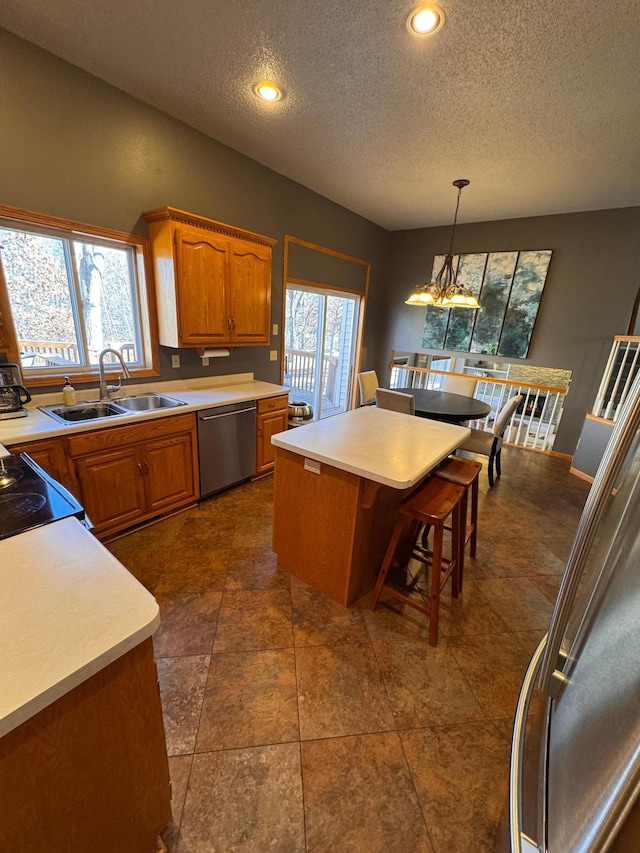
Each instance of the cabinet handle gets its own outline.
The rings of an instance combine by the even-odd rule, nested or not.
[[[138,462],[137,465],[138,471],[138,475],[141,476],[143,475],[143,468],[142,463]]]
[[[143,467],[143,473],[148,475],[149,471],[148,464],[145,462],[142,463]]]
[[[232,320],[232,329],[235,330],[236,328],[236,322],[234,317]]]
[[[232,329],[232,320],[229,316],[227,323],[227,327],[229,331]]]
[[[261,427],[259,427],[257,433],[258,431],[258,437],[263,437],[263,428]]]

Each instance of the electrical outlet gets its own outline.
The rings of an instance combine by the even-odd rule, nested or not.
[[[179,368],[180,366],[180,356],[179,354],[175,354],[171,356],[172,368]]]
[[[202,367],[209,366],[209,357],[202,357]]]
[[[272,331],[273,336],[277,336],[278,334],[278,324],[273,324],[273,333]]]
[[[278,357],[278,354],[277,350],[273,350],[271,351],[270,352],[270,361],[277,361]]]

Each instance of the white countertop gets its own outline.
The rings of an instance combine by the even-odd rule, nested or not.
[[[3,580],[0,601],[0,737],[6,734],[150,636],[160,623],[159,608],[154,598],[110,553],[105,547],[74,518],[67,518],[0,541],[0,576]]]
[[[308,424],[272,436],[272,444],[278,447],[379,483],[399,489],[409,488],[419,482],[431,470],[465,440],[470,433],[468,428],[395,412],[373,406],[366,406],[348,412]]]
[[[262,399],[280,394],[288,393],[290,389],[283,386],[253,379],[253,374],[236,374],[231,376],[210,377],[162,382],[131,384],[125,379],[122,388],[123,396],[154,392],[166,394],[186,404],[178,407],[147,412],[134,412],[100,420],[90,420],[85,422],[61,423],[37,408],[41,405],[62,404],[62,394],[33,395],[33,401],[26,406],[29,415],[24,417],[0,421],[0,443],[10,448],[13,444],[126,424],[250,400]],[[77,401],[81,402],[97,398],[97,389],[77,393]]]

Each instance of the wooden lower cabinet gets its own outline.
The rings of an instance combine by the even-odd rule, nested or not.
[[[156,839],[171,818],[169,771],[157,677],[150,637],[0,739],[0,850],[27,853],[152,853],[158,850]]]
[[[138,460],[140,453],[138,447],[116,451],[110,451],[100,454],[93,454],[77,461],[76,465],[82,493],[83,506],[96,531],[111,528],[123,528],[135,523],[145,515],[146,506],[142,467]]]
[[[288,426],[288,395],[269,398],[257,401],[257,418],[256,422],[257,432],[256,457],[256,474],[266,473],[274,468],[275,449],[271,442],[272,436],[280,432],[286,431]]]
[[[45,439],[13,445],[9,448],[12,454],[26,453],[42,468],[55,479],[71,491],[75,496],[79,497],[78,485],[72,467],[69,463],[69,458],[65,450],[64,437]]]
[[[197,445],[194,415],[189,413],[147,422],[77,434],[69,437],[69,451],[75,465],[81,494],[81,500],[97,534],[111,534],[142,521],[194,502],[198,493],[197,466]]]

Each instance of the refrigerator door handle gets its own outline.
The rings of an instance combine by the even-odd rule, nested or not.
[[[547,635],[545,634],[534,653],[524,678],[515,714],[511,753],[509,805],[510,815],[511,853],[539,853],[543,848],[522,831],[522,773],[524,753],[525,729],[531,697],[542,659],[547,643]]]
[[[562,649],[562,643],[573,604],[598,526],[617,482],[620,471],[640,424],[640,372],[634,381],[632,389],[624,405],[600,464],[586,502],[568,559],[551,619],[548,632],[548,640],[540,671],[539,688],[550,697],[557,698],[567,679],[561,670],[568,657],[566,649]]]

